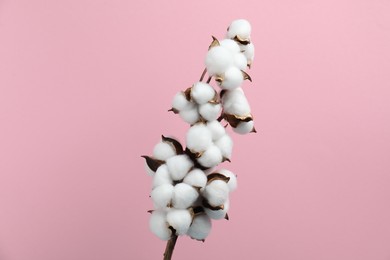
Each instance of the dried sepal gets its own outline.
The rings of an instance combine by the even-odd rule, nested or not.
[[[184,92],[183,92],[185,96],[188,101],[192,101],[191,94],[192,87],[187,88]]]
[[[174,108],[172,108],[167,111],[169,112],[173,112],[174,114],[178,114],[180,111]]]
[[[220,46],[220,44],[217,38],[213,36],[212,37],[213,40],[209,46],[209,50],[214,47],[219,46]]]
[[[140,156],[143,157],[145,159],[148,166],[153,172],[157,172],[156,171],[161,165],[165,163],[164,161],[159,160],[152,158],[153,157],[142,155],[144,156]]]
[[[207,176],[207,184],[208,184],[213,181],[216,180],[221,180],[227,183],[230,179],[230,177],[228,177],[220,173],[216,172],[214,173],[212,173]]]
[[[203,199],[202,203],[203,207],[207,208],[214,211],[221,210],[225,209],[224,208],[224,205],[222,204],[223,205],[214,206],[210,205],[209,202],[205,199]]]
[[[244,116],[239,116],[225,113],[224,112],[223,117],[233,128],[236,128],[240,122],[248,122],[253,120],[253,116],[251,114]]]
[[[237,35],[232,39],[239,43],[243,45],[247,45],[250,44],[250,39],[244,39],[242,38],[238,35]]]
[[[225,218],[227,220],[229,220],[229,216],[228,213],[226,213]]]
[[[243,75],[244,80],[250,80],[248,81],[252,82],[252,80],[249,74],[242,70],[241,71]]]
[[[173,138],[166,137],[162,135],[162,141],[169,143],[173,146],[176,152],[176,154],[182,154],[184,153],[183,148],[183,147],[180,142]]]

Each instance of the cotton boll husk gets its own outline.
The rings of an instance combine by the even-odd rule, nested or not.
[[[247,59],[249,64],[249,60],[251,63],[254,59],[255,53],[255,48],[253,44],[251,43],[247,45],[241,45],[240,47],[242,52],[245,56]]]
[[[215,207],[224,204],[228,198],[229,192],[229,188],[226,182],[221,180],[213,180],[213,181],[207,184],[203,191],[203,195],[207,200],[210,205]]]
[[[237,42],[231,39],[225,39],[219,42],[221,47],[222,46],[227,49],[233,54],[241,52],[240,47]]]
[[[211,76],[219,74],[223,74],[229,66],[230,67],[233,63],[233,57],[230,51],[224,47],[222,46],[215,46],[217,47],[212,47],[208,52],[206,56],[205,63],[207,70],[208,74]]]
[[[250,37],[251,31],[251,26],[249,22],[247,20],[243,19],[237,19],[239,20],[234,20],[230,25],[227,34],[227,38],[233,39],[236,36],[238,36],[243,39],[247,39]]]
[[[172,203],[174,208],[179,209],[186,209],[190,207],[197,199],[199,195],[198,191],[193,187],[185,183],[180,183],[176,185],[175,185],[173,193]]]
[[[229,188],[230,193],[231,192],[235,190],[236,190],[237,186],[237,179],[236,175],[232,172],[228,170],[225,169],[221,169],[217,171],[217,172],[225,176],[230,178],[227,184]]]
[[[204,209],[206,214],[212,219],[218,220],[221,219],[225,218],[226,214],[228,211],[230,207],[230,204],[229,199],[223,204],[224,206],[224,208],[219,210],[212,210],[208,208],[205,207]]]
[[[207,122],[207,126],[210,131],[212,136],[212,140],[214,141],[222,137],[226,132],[225,128],[221,124],[219,121],[215,120]]]
[[[225,71],[224,78],[221,84],[221,87],[224,89],[230,90],[236,88],[238,88],[242,83],[244,79],[242,72],[240,69],[234,66],[231,66]]]
[[[185,176],[193,166],[193,162],[191,160],[187,155],[183,154],[184,155],[177,155],[170,158],[166,161],[166,164],[172,180],[177,181],[183,179]]]
[[[151,195],[152,200],[154,204],[155,208],[166,208],[167,206],[171,201],[173,197],[174,187],[173,185],[169,184],[163,184],[161,185],[156,187],[152,190]]]
[[[190,212],[186,209],[171,209],[167,214],[167,221],[169,225],[173,227],[176,231],[177,235],[182,235],[186,234],[189,228],[192,221],[192,216]]]
[[[165,211],[163,210],[154,210],[151,215],[150,217],[149,224],[150,229],[152,233],[162,240],[168,240],[172,237],[172,232],[169,228],[169,226],[167,222],[167,215]]]
[[[183,180],[183,182],[194,187],[203,188],[204,188],[207,182],[207,177],[205,173],[202,170],[195,168],[187,174]]]
[[[215,140],[215,145],[220,149],[221,153],[224,158],[231,159],[232,152],[233,146],[233,141],[229,135],[227,134],[226,134],[220,138],[216,141]]]
[[[183,110],[179,112],[180,117],[187,123],[191,124],[195,124],[200,118],[200,116],[196,107],[193,108],[188,110]]]
[[[236,126],[238,127],[233,128],[233,131],[239,134],[243,134],[241,135],[247,134],[253,131],[254,125],[254,121],[252,120],[248,122],[241,122]]]
[[[234,54],[234,65],[241,70],[245,71],[247,67],[248,62],[247,58],[243,53],[239,52],[239,53]]]
[[[211,145],[201,156],[201,157],[197,159],[198,163],[199,163],[203,166],[208,168],[210,167],[214,167],[220,163],[221,163],[223,158],[221,152],[221,150],[215,145]]]
[[[210,103],[206,103],[199,106],[199,112],[203,119],[204,119],[207,121],[212,121],[216,120],[219,116],[222,108],[221,104],[217,103],[218,104]]]
[[[186,144],[189,149],[194,152],[201,152],[206,150],[212,143],[212,138],[210,130],[207,128],[205,124],[196,124],[191,127],[187,132],[186,137]]]
[[[212,86],[206,83],[200,82],[198,82],[194,84],[191,91],[191,96],[196,103],[200,105],[204,104],[208,102],[214,98],[216,92]]]
[[[198,214],[200,215],[196,215],[190,227],[187,232],[187,235],[194,239],[200,240],[204,240],[209,234],[211,230],[212,225],[211,220],[209,216],[205,214]]]
[[[172,102],[172,108],[173,108],[179,111],[186,110],[188,110],[194,108],[194,104],[186,99],[185,94],[182,92],[178,92],[174,97],[173,101]]]
[[[154,188],[163,184],[173,184],[173,182],[170,176],[167,165],[165,164],[164,164],[160,166],[155,173],[153,179],[153,188]]]
[[[165,142],[159,142],[154,148],[153,153],[153,157],[156,159],[164,161],[173,156],[176,155],[176,152],[173,146]]]
[[[151,177],[155,175],[155,172],[149,168],[149,167],[145,161],[144,168],[145,166],[145,170],[150,177],[151,175]]]

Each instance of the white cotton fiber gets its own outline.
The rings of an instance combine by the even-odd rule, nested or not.
[[[230,25],[227,34],[227,38],[233,39],[236,36],[240,37],[242,39],[249,39],[251,32],[251,26],[249,22],[247,20],[243,19],[237,19],[239,20],[234,20]]]
[[[164,161],[173,156],[176,155],[176,152],[173,146],[170,144],[166,142],[159,142],[154,148],[153,153],[153,157],[156,159]]]
[[[198,191],[193,187],[185,183],[180,183],[174,186],[173,195],[172,201],[173,207],[177,209],[186,209],[192,206],[192,205],[197,199],[199,195]]]
[[[193,108],[188,110],[183,110],[179,112],[180,117],[187,123],[191,124],[195,124],[200,118],[200,116],[196,107]]]
[[[248,122],[240,122],[235,129],[234,127],[233,130],[233,131],[239,134],[247,134],[253,131],[254,127],[254,121],[252,120]]]
[[[230,136],[226,133],[226,134],[222,136],[222,137],[215,141],[215,145],[219,148],[223,157],[227,159],[231,159],[232,152],[233,146],[233,141]]]
[[[246,57],[243,53],[239,52],[239,53],[234,54],[234,66],[235,66],[241,70],[245,71],[247,67],[248,63],[248,61]]]
[[[167,205],[171,202],[173,195],[174,190],[174,186],[170,184],[163,184],[161,185],[156,187],[152,190],[151,194],[151,198],[154,204],[155,208],[159,208],[163,209],[167,207]]]
[[[207,121],[212,121],[216,120],[219,116],[222,108],[221,104],[217,103],[216,104],[212,103],[206,103],[199,106],[199,112],[203,119],[204,119]]]
[[[211,133],[205,124],[196,124],[191,127],[187,132],[186,137],[186,144],[189,149],[194,152],[201,152],[206,150],[212,143],[212,138]]]
[[[224,110],[225,113],[240,116],[245,116],[249,115],[251,111],[249,103],[242,89],[243,88],[237,88],[232,90],[226,91],[222,98],[222,102]]]
[[[183,180],[183,182],[194,187],[203,188],[204,188],[207,182],[207,177],[205,173],[202,170],[195,168],[187,174]]]
[[[251,64],[253,62],[255,54],[255,48],[253,44],[251,43],[247,45],[244,45],[240,46],[242,53],[244,54],[248,61],[248,64]]]
[[[223,204],[224,208],[219,210],[212,210],[208,208],[203,208],[205,209],[205,213],[212,219],[218,220],[221,219],[225,218],[226,214],[228,211],[230,206],[229,199]]]
[[[240,47],[237,42],[231,39],[225,39],[221,41],[220,42],[220,46],[222,46],[227,49],[233,54],[241,52]]]
[[[226,132],[225,128],[221,124],[219,121],[215,120],[207,122],[207,127],[211,133],[212,137],[213,142],[214,141],[222,137]]]
[[[230,66],[225,72],[223,81],[222,81],[220,86],[224,89],[230,90],[233,89],[240,87],[244,79],[242,71],[238,68],[234,66]]]
[[[172,102],[172,108],[173,108],[179,111],[186,110],[190,110],[188,109],[194,108],[194,104],[186,99],[185,94],[182,92],[178,92],[174,97],[173,101]]]
[[[201,105],[206,103],[213,99],[216,93],[213,87],[210,85],[206,83],[200,82],[198,82],[194,84],[191,91],[191,96],[194,101],[198,104]]]
[[[194,239],[200,240],[204,240],[209,234],[211,230],[212,225],[210,217],[209,217],[205,214],[198,214],[200,215],[196,215],[190,227],[187,232],[187,235]]]
[[[167,166],[172,180],[177,181],[183,179],[185,176],[193,166],[193,162],[191,160],[187,155],[183,154],[181,155],[177,155],[170,158],[166,161]]]
[[[164,164],[160,166],[155,173],[153,179],[153,188],[163,184],[172,184],[173,182],[170,176],[167,165],[165,164]]]
[[[222,162],[223,156],[222,158],[221,150],[215,145],[211,145],[201,156],[201,157],[197,159],[198,163],[202,165],[203,167],[207,167],[208,168],[217,166],[218,164]]]
[[[229,177],[229,182],[228,180],[227,184],[229,188],[230,193],[231,192],[235,190],[236,190],[237,186],[237,179],[236,175],[232,172],[228,170],[224,169],[221,169],[217,171],[217,172],[227,177]]]
[[[221,180],[214,180],[209,183],[206,186],[203,191],[203,195],[207,200],[210,205],[216,207],[224,204],[228,198],[229,192],[229,188],[226,182]]]
[[[192,221],[192,216],[188,210],[186,209],[171,209],[167,214],[167,221],[171,227],[172,226],[176,231],[177,235],[182,235],[186,234]]]
[[[165,211],[163,210],[154,210],[151,215],[149,222],[149,226],[152,233],[162,240],[169,240],[172,234],[172,232],[169,228],[169,226],[166,220],[167,215]]]
[[[224,47],[222,46],[215,46],[217,47],[212,47],[208,52],[206,56],[205,63],[207,69],[208,75],[212,76],[224,73],[228,67],[230,67],[233,63],[233,57],[230,51]]]

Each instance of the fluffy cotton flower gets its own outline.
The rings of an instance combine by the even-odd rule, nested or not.
[[[172,226],[176,231],[177,236],[178,235],[182,235],[186,234],[189,228],[192,221],[192,217],[189,211],[185,209],[171,209],[167,214],[167,221],[171,227]]]
[[[207,177],[203,171],[199,169],[195,168],[187,174],[183,180],[183,182],[194,187],[200,188],[204,188],[207,182]]]
[[[255,48],[253,44],[252,43],[245,45],[241,45],[240,48],[242,52],[245,56],[247,59],[249,65],[251,65],[254,59],[255,53]]]
[[[212,137],[213,142],[214,141],[222,137],[226,132],[225,128],[223,127],[219,121],[215,120],[207,122],[207,127],[211,133]]]
[[[204,208],[206,214],[212,219],[218,220],[221,219],[225,218],[230,206],[230,203],[228,199],[223,205],[223,209],[215,210],[210,209],[206,207],[207,208]]]
[[[155,173],[153,179],[153,188],[165,184],[173,184],[173,182],[170,176],[167,165],[165,164],[164,164],[160,166]]]
[[[168,206],[172,199],[174,190],[174,186],[170,184],[163,184],[159,186],[158,186],[152,190],[151,195],[152,201],[154,202],[155,208],[164,208]]]
[[[234,20],[230,25],[228,29],[227,36],[227,38],[233,39],[234,38],[237,36],[241,39],[249,39],[251,32],[251,26],[249,22],[247,20],[243,19],[237,19],[239,20]]]
[[[198,114],[198,110],[195,106],[194,108],[186,110],[183,110],[179,112],[180,117],[186,122],[190,124],[194,124],[199,121],[200,117],[199,112]]]
[[[193,162],[191,160],[187,155],[183,154],[184,155],[177,155],[170,158],[166,161],[167,166],[171,177],[174,181],[182,180],[185,176],[193,166]]]
[[[242,83],[244,79],[244,77],[242,71],[238,68],[234,66],[230,66],[225,72],[224,77],[220,85],[223,89],[227,89],[228,90],[238,88]]]
[[[226,70],[228,68],[233,64],[233,57],[230,51],[226,48],[222,46],[215,46],[217,47],[212,47],[208,52],[206,56],[205,64],[209,75],[214,75],[223,74]]]
[[[185,209],[190,207],[197,199],[199,195],[198,191],[193,187],[185,183],[180,183],[174,186],[173,196],[172,203],[174,208],[181,209]]]
[[[221,180],[214,180],[209,183],[206,186],[203,191],[203,195],[207,200],[210,205],[215,207],[224,204],[228,198],[229,192],[229,188],[226,182]]]
[[[234,57],[234,66],[235,66],[239,69],[245,71],[247,67],[248,63],[248,59],[247,58],[243,53],[239,52],[239,53],[234,54],[233,59]]]
[[[253,131],[254,129],[254,121],[252,120],[248,122],[241,122],[236,126],[238,127],[233,128],[233,131],[239,134],[247,134]]]
[[[223,39],[223,40],[219,42],[221,46],[229,50],[232,54],[239,53],[241,51],[240,47],[237,42],[231,39]]]
[[[201,105],[206,103],[213,99],[216,93],[213,87],[210,85],[206,83],[200,82],[198,82],[194,84],[191,90],[191,96],[194,101],[198,104]]]
[[[222,137],[215,141],[215,145],[220,149],[221,153],[224,158],[229,159],[231,158],[233,146],[233,142],[231,138],[228,134],[226,134],[222,136]]]
[[[166,142],[159,142],[154,148],[153,153],[153,157],[156,159],[164,161],[173,156],[176,155],[176,152],[173,146],[170,144]]]
[[[176,94],[172,102],[172,108],[178,111],[187,110],[194,108],[195,105],[191,102],[186,99],[185,94],[181,91]]]
[[[212,121],[216,120],[219,116],[222,108],[221,104],[217,103],[216,104],[212,103],[206,103],[199,106],[199,112],[203,119],[204,119],[207,121]]]
[[[187,132],[186,137],[186,144],[189,149],[194,152],[201,152],[206,150],[212,143],[212,138],[211,133],[205,124],[196,124],[191,127]]]
[[[230,90],[225,92],[222,98],[222,102],[224,110],[224,113],[231,114],[239,116],[245,116],[249,115],[251,111],[249,103],[246,97],[242,88],[235,88],[237,89]]]
[[[204,240],[209,234],[211,230],[212,225],[210,217],[209,217],[205,214],[199,214],[201,215],[196,215],[190,227],[187,232],[187,235],[194,239],[200,240]]]
[[[222,158],[221,150],[215,145],[211,145],[201,156],[201,157],[197,159],[199,164],[200,164],[204,167],[210,168],[213,167],[217,166],[218,164],[222,162],[223,156]]]
[[[162,240],[168,240],[172,237],[172,232],[169,228],[169,224],[167,222],[166,218],[167,216],[166,211],[162,210],[154,210],[151,215],[149,222],[149,227],[153,234],[154,234]]]
[[[229,188],[229,192],[236,190],[237,186],[237,179],[236,175],[232,172],[228,170],[224,169],[221,169],[217,172],[227,177],[229,177],[229,182],[228,180],[227,184]]]

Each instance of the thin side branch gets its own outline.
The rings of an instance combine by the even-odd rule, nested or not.
[[[178,237],[177,235],[173,235],[169,241],[167,242],[166,249],[165,248],[164,256],[163,260],[171,260],[175,246]]]
[[[201,80],[202,82],[207,71],[207,69],[206,67],[203,71],[199,81],[201,82]]]

